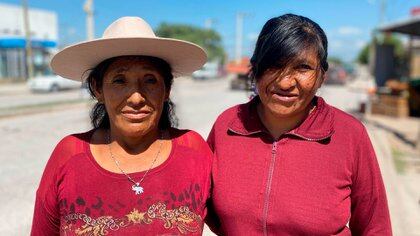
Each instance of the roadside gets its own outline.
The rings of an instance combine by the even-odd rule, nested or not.
[[[85,89],[80,89],[68,90],[51,93],[31,93],[25,83],[17,83],[15,84],[3,84],[0,88],[0,119],[16,116],[53,111],[51,110],[63,109],[69,106],[84,104],[90,104],[92,101],[89,95]]]
[[[413,158],[420,159],[418,155],[411,156],[407,153],[415,153],[413,147],[407,147],[406,141],[396,136],[396,134],[402,134],[402,137],[411,137],[407,134],[412,132],[405,133],[406,129],[410,125],[412,130],[419,126],[413,126],[410,119],[398,119],[386,117],[374,116],[366,116],[364,120],[373,144],[381,170],[387,194],[392,226],[394,235],[420,235],[420,188],[418,183],[420,182],[420,174],[411,160]],[[400,166],[404,166],[402,170]],[[405,151],[412,150],[409,152]]]

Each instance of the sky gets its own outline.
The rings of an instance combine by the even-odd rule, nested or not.
[[[143,18],[155,29],[161,22],[187,24],[203,27],[209,19],[213,22],[211,28],[217,31],[222,37],[224,47],[230,58],[234,58],[235,48],[235,36],[236,14],[241,13],[245,14],[243,25],[243,56],[252,56],[252,51],[259,33],[265,22],[273,17],[288,13],[292,13],[308,17],[318,23],[326,32],[329,42],[329,55],[340,58],[345,61],[353,61],[360,50],[370,39],[372,30],[380,25],[380,11],[382,3],[386,4],[383,24],[389,23],[410,18],[411,7],[420,7],[420,0],[282,0],[278,1],[270,0],[214,0],[210,1],[196,0],[123,0],[119,1],[113,0],[94,0],[95,22],[95,36],[100,37],[107,26],[115,20],[123,16],[138,16]],[[57,13],[59,25],[59,44],[63,45],[85,40],[86,36],[85,21],[85,14],[82,8],[85,0],[27,0],[29,7],[53,11]],[[0,3],[21,4],[21,0],[0,0]]]

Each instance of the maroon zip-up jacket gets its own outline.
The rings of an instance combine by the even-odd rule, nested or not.
[[[256,106],[259,101],[258,97],[247,103],[230,108],[219,116],[208,138],[208,142],[214,153],[213,169],[212,174],[213,184],[211,208],[207,221],[213,231],[226,235],[375,235],[386,236],[392,234],[385,190],[374,151],[365,128],[359,121],[344,112],[326,104],[322,98],[315,96],[316,108],[304,121],[301,125],[285,134],[278,140],[273,140],[262,124],[257,113]]]

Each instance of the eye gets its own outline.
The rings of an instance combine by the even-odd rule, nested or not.
[[[296,70],[301,71],[299,72],[304,72],[313,70],[313,67],[307,64],[300,64],[296,66],[295,69]]]
[[[157,78],[153,75],[146,75],[144,81],[146,84],[156,84],[158,82]]]
[[[112,80],[112,84],[125,84],[126,82],[126,81],[125,77],[121,75],[119,75],[115,76]]]

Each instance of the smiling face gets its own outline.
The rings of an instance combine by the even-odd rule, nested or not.
[[[104,103],[110,120],[110,128],[127,137],[141,137],[153,131],[157,131],[160,117],[162,113],[164,101],[169,98],[169,91],[166,89],[163,76],[152,62],[146,58],[121,57],[117,59],[109,66],[104,75],[102,87],[94,92],[99,101]]]
[[[291,118],[295,116],[299,116],[305,113],[318,88],[321,86],[323,80],[323,76],[319,68],[319,63],[316,51],[314,50],[307,50],[299,55],[296,59],[283,69],[273,68],[267,69],[257,81],[257,87],[259,96],[261,101],[262,109],[271,114],[277,117]]]

